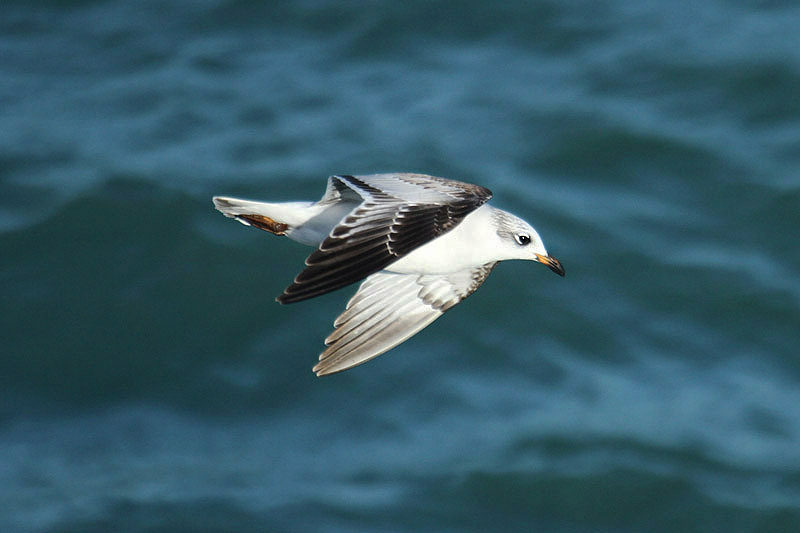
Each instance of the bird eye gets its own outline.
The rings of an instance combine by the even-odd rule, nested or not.
[[[531,241],[531,237],[527,234],[521,233],[523,234],[517,234],[516,233],[515,238],[518,244],[523,246],[529,244]]]

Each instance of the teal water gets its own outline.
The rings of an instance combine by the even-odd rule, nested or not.
[[[800,9],[790,2],[622,2],[397,3],[204,1],[203,2],[7,2],[0,28],[0,531],[794,531],[800,529],[800,119]],[[493,203],[530,220],[568,271],[563,280],[539,265],[510,261],[497,268],[481,290],[410,341],[361,367],[320,380],[310,371],[334,320],[354,287],[288,307],[272,301],[301,269],[306,247],[240,226],[213,211],[211,195],[224,194],[278,201],[318,198],[330,173],[423,172],[482,184],[494,190]]]

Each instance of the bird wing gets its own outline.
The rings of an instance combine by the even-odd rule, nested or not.
[[[356,194],[362,202],[340,221],[312,254],[305,260],[306,267],[276,300],[282,303],[292,303],[327,293],[365,278],[456,226],[471,212],[491,198],[491,191],[479,186],[425,175],[400,173],[363,176],[332,176],[329,180],[327,190],[320,203],[350,200]]]
[[[363,283],[334,323],[335,330],[324,340],[328,348],[320,354],[319,363],[312,369],[320,376],[342,371],[365,362],[385,352],[403,342],[427,326],[452,307],[474,292],[483,283],[498,262],[492,262],[476,268],[447,274],[402,274],[383,271],[372,274]]]

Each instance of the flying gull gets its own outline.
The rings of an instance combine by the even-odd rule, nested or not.
[[[362,280],[361,285],[334,323],[334,330],[325,340],[326,347],[313,370],[319,376],[340,372],[370,360],[410,338],[479,288],[500,260],[521,259],[541,262],[563,277],[564,270],[560,262],[548,254],[536,230],[520,218],[487,204],[492,191],[480,186],[422,174],[392,173],[357,176],[339,175],[329,177],[324,197],[317,202],[264,203],[225,197],[213,197],[215,209],[240,222],[317,248],[305,261],[306,267],[276,300],[283,304],[294,303],[324,294]]]

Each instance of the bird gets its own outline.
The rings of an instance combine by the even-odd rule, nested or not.
[[[305,267],[276,299],[281,304],[300,302],[361,281],[360,287],[334,322],[334,330],[324,341],[326,346],[313,370],[318,377],[341,372],[375,358],[410,338],[477,290],[500,261],[517,259],[537,261],[563,277],[566,271],[558,259],[548,254],[540,236],[532,226],[517,216],[489,205],[492,192],[483,186],[417,173],[384,173],[367,175],[334,175],[329,177],[324,195],[319,201],[270,203],[219,196],[213,197],[214,206],[221,213],[242,223],[317,248],[305,259]]]

